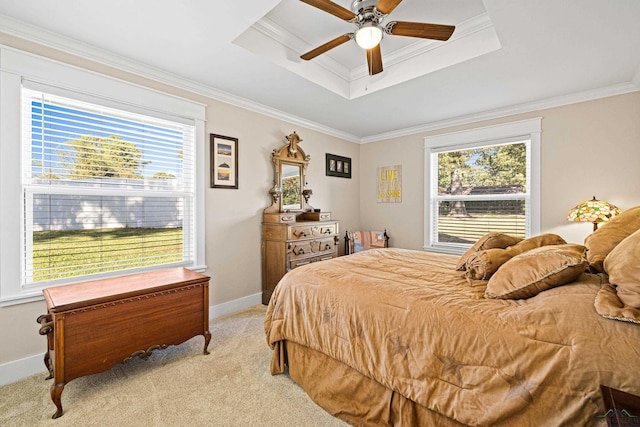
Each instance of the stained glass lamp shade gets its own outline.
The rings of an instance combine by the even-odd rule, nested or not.
[[[619,208],[605,201],[596,200],[595,195],[592,200],[586,200],[580,203],[570,210],[567,215],[567,220],[577,222],[592,222],[594,226],[593,231],[597,230],[598,223],[606,222],[621,212]]]

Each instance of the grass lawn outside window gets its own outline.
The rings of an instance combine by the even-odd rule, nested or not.
[[[79,275],[78,269],[82,268],[82,274],[93,274],[119,270],[125,260],[128,267],[133,268],[183,261],[183,228],[118,228],[112,229],[53,231],[33,232],[33,282]]]

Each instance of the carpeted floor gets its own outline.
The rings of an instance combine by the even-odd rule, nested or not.
[[[270,376],[269,369],[271,352],[267,345],[263,327],[265,306],[259,305],[226,317],[214,320],[211,328],[212,338],[209,355],[202,355],[203,337],[196,337],[181,345],[155,352],[147,361],[135,359],[103,373],[76,379],[67,384],[62,395],[64,415],[56,420],[50,419],[56,408],[50,400],[49,389],[52,380],[45,381],[46,373],[38,374],[15,383],[0,387],[0,426],[50,426],[54,427],[77,426],[330,426],[346,426],[344,422],[331,416],[312,402],[305,392],[286,375]]]

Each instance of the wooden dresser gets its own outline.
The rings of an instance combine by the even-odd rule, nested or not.
[[[338,253],[339,231],[339,221],[331,219],[331,212],[307,212],[305,213],[285,213],[263,214],[262,235],[262,304],[268,304],[275,287],[285,273],[300,266],[337,257]]]
[[[173,268],[49,288],[43,290],[48,312],[37,319],[41,326],[39,334],[47,336],[47,350],[44,359],[50,375],[54,380],[50,390],[51,398],[58,409],[52,418],[59,418],[63,413],[61,397],[65,384],[78,377],[98,373],[136,357],[146,360],[154,350],[182,343],[197,335],[204,335],[204,353],[208,354],[208,346],[211,339],[208,315],[208,292],[209,277],[184,268]]]

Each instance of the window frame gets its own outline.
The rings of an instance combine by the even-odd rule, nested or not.
[[[540,163],[541,125],[542,117],[511,122],[461,131],[425,137],[424,142],[424,235],[423,249],[429,251],[456,254],[462,253],[471,245],[435,243],[433,234],[434,222],[437,218],[435,214],[437,207],[437,194],[433,195],[434,179],[437,183],[437,171],[432,170],[432,154],[444,151],[449,151],[457,149],[468,149],[499,144],[510,141],[515,142],[519,139],[529,141],[527,152],[527,160],[529,164],[527,180],[527,187],[529,195],[526,215],[527,219],[526,236],[532,236],[540,233]]]
[[[24,212],[22,181],[23,167],[22,156],[22,87],[24,82],[31,89],[45,88],[45,92],[94,103],[98,100],[101,105],[159,118],[180,121],[194,126],[195,145],[194,150],[194,239],[192,243],[194,259],[187,267],[196,271],[205,271],[205,217],[204,213],[205,193],[205,105],[94,72],[61,63],[42,57],[2,46],[0,50],[0,262],[0,305],[8,305],[42,299],[42,289],[48,286],[26,285],[22,282],[21,260],[23,252],[22,220]],[[123,270],[92,275],[92,279],[126,274]],[[70,277],[66,283],[83,281],[85,276]],[[166,267],[158,266],[141,269],[150,270]]]

